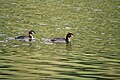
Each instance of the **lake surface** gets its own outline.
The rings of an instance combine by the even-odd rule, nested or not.
[[[120,80],[120,0],[0,0],[0,80]],[[42,39],[48,39],[56,37],[64,37],[69,32],[71,32],[75,35],[73,36],[71,46],[66,46],[66,43],[58,44],[44,44]],[[14,40],[14,37],[21,35],[27,35],[29,30],[33,30],[37,33],[33,36],[38,39],[34,42],[26,42]]]

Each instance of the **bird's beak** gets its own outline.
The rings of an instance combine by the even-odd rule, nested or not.
[[[32,34],[37,34],[34,32],[32,32]]]
[[[71,37],[74,37],[74,35],[71,35]]]

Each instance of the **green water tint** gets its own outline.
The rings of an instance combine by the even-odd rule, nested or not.
[[[120,1],[118,0],[6,0],[1,0],[0,3],[0,61],[0,80],[23,80],[21,79],[30,80],[119,80],[120,78],[120,39],[120,26],[119,28],[120,22]],[[68,32],[72,32],[74,34],[74,38],[72,38],[71,46],[66,46],[66,43],[58,44],[44,44],[42,39],[48,39],[58,37],[65,37]],[[33,36],[38,39],[33,43],[11,40],[15,37],[19,35],[27,35],[29,30],[33,30],[37,33]]]

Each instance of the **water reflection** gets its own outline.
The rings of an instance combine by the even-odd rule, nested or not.
[[[68,45],[67,43],[66,48],[67,51],[72,51],[73,49],[71,44]]]

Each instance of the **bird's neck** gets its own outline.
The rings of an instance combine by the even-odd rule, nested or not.
[[[66,36],[66,42],[67,44],[71,41],[70,37]]]
[[[29,36],[32,40],[33,37],[32,34],[29,34]]]

